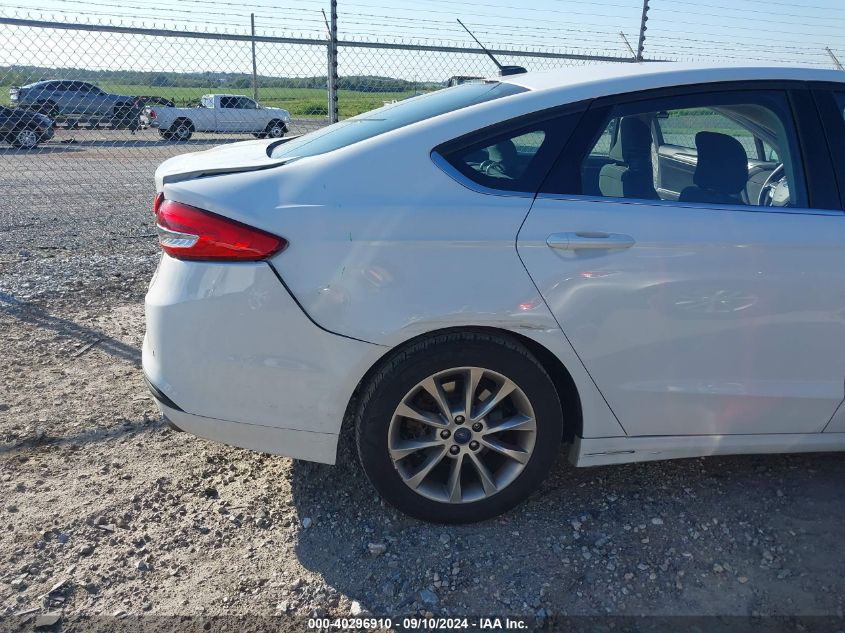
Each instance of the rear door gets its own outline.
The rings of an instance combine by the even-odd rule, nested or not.
[[[73,95],[74,113],[83,114],[89,116],[104,114],[103,105],[97,98],[97,91],[92,85],[85,82],[73,82],[69,85]]]
[[[217,115],[216,120],[216,131],[223,132],[238,132],[243,130],[243,121],[238,108],[239,104],[239,97],[235,96],[224,96],[219,97],[219,106],[216,110]]]
[[[74,81],[58,81],[51,84],[55,87],[50,91],[52,100],[57,104],[59,111],[63,114],[78,114],[77,103],[77,92],[73,88]]]
[[[824,126],[829,148],[831,152],[836,173],[840,197],[845,204],[845,85],[829,86],[817,86],[814,94]],[[845,402],[838,409],[826,427],[825,432],[845,433]]]
[[[87,111],[93,113],[101,115],[109,115],[113,114],[115,100],[109,95],[93,84],[83,82],[80,91],[85,102]]]
[[[833,174],[829,155],[818,146],[820,125],[808,91],[773,85],[750,90],[746,86],[690,87],[595,102],[543,186],[518,236],[518,250],[528,272],[628,435],[698,435],[820,432],[842,400],[845,385],[845,218],[837,195],[830,190]],[[705,159],[696,151],[692,185],[676,184],[657,198],[603,197],[584,176],[595,149],[613,118],[635,117],[646,123],[667,115],[676,118],[712,149]],[[767,185],[766,207],[741,197],[751,178],[747,145],[725,133],[708,130],[694,122],[702,108],[747,115],[755,124],[768,126],[779,158],[780,175]],[[620,179],[619,190],[647,191],[649,182],[661,186],[654,169],[657,149],[652,145],[650,155],[610,170]]]
[[[262,131],[266,127],[266,123],[263,123],[261,119],[261,113],[256,102],[247,97],[238,97],[237,104],[236,130],[242,132],[247,132],[256,133]]]

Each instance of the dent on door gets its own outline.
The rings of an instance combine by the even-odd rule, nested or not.
[[[629,435],[683,435],[820,432],[844,398],[845,357],[845,217],[727,210],[610,201],[566,200],[539,197],[519,234],[518,250],[523,262],[594,381]],[[600,235],[616,236],[602,249]],[[572,236],[581,236],[587,248],[580,248]],[[845,411],[835,419],[844,431]]]

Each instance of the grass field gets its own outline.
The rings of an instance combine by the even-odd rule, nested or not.
[[[325,90],[310,88],[259,88],[259,101],[262,105],[285,108],[294,116],[325,116],[327,112],[327,94]],[[160,87],[137,85],[103,84],[98,87],[109,93],[131,96],[143,95],[164,97],[173,100],[178,106],[198,105],[201,95],[218,92],[252,96],[252,89],[222,89],[211,86],[206,88]],[[374,92],[370,93],[346,90],[338,90],[338,99],[340,117],[349,117],[382,106],[384,102],[413,96],[415,92]],[[0,104],[9,105],[9,86],[0,86]]]

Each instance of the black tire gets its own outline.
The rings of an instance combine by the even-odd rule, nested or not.
[[[484,520],[505,512],[524,500],[539,487],[560,454],[563,429],[563,415],[560,401],[552,381],[540,363],[515,339],[506,335],[475,332],[453,332],[422,339],[394,355],[372,378],[362,393],[357,418],[356,434],[359,457],[368,478],[383,497],[402,512],[423,520],[441,523],[466,523]],[[388,449],[388,430],[396,407],[415,385],[426,378],[444,370],[473,366],[496,372],[516,383],[529,400],[536,418],[536,439],[531,456],[518,476],[506,487],[480,500],[457,503],[442,502],[423,496],[406,485],[390,457]]]
[[[35,149],[41,141],[40,134],[37,129],[28,126],[17,129],[11,134],[11,143],[14,147],[22,149]]]
[[[159,129],[159,133],[160,137],[166,140],[172,140],[172,135],[170,131],[168,130],[163,130]]]
[[[283,121],[279,120],[273,120],[268,123],[268,125],[258,138],[282,138],[287,131],[287,128]]]
[[[170,139],[179,142],[184,142],[190,140],[195,129],[191,121],[184,119],[177,119],[171,126],[168,131],[170,134]]]

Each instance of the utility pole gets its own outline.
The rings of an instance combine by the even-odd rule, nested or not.
[[[255,26],[255,14],[251,12],[251,31],[252,39],[251,43],[252,57],[252,85],[253,99],[258,103],[257,65],[256,56],[256,43],[255,39],[256,35]]]
[[[835,65],[838,70],[845,70],[839,60],[830,47],[825,47],[825,49],[831,58]]]
[[[330,124],[339,121],[338,110],[338,25],[337,0],[330,0],[330,24],[327,24],[329,39],[327,48],[328,54],[328,67],[327,78],[328,100],[328,114]]]
[[[644,47],[647,27],[646,23],[648,19],[649,4],[649,0],[643,0],[643,7],[640,28],[638,46],[636,56],[636,62],[642,62],[644,58]]]

